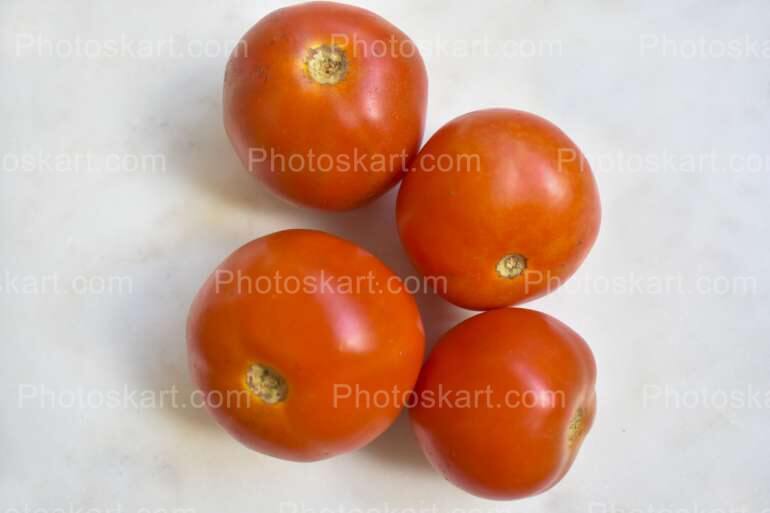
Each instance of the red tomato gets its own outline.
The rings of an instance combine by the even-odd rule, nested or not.
[[[427,97],[427,73],[417,48],[405,34],[383,19],[364,9],[328,2],[313,2],[277,10],[259,21],[242,39],[228,62],[224,86],[224,111],[225,127],[236,151],[246,167],[280,195],[302,205],[331,210],[350,209],[361,205],[383,193],[400,180],[406,167],[418,151],[423,135]]]
[[[413,171],[408,173],[401,186],[397,206],[398,227],[403,245],[417,269],[425,275],[445,277],[446,287],[438,292],[457,305],[478,310],[501,307],[536,298],[556,288],[572,275],[584,259],[596,239],[600,222],[600,205],[596,185],[588,163],[574,143],[553,124],[532,114],[513,110],[495,109],[469,113],[449,122],[430,139],[415,160]]]
[[[203,286],[191,307],[188,323],[188,345],[191,371],[217,421],[242,443],[255,450],[281,458],[306,461],[322,459],[363,446],[383,432],[398,415],[401,402],[372,400],[377,393],[409,393],[416,381],[423,355],[424,335],[415,300],[401,288],[401,281],[381,261],[352,243],[319,231],[289,230],[262,237],[238,249],[220,265]]]
[[[411,412],[412,423],[420,444],[431,463],[451,482],[473,494],[490,499],[516,499],[543,492],[558,482],[569,469],[585,436],[592,424],[595,412],[595,363],[590,349],[580,336],[558,320],[542,313],[526,309],[508,308],[481,313],[463,322],[444,335],[435,347],[421,373],[415,391],[419,400]]]

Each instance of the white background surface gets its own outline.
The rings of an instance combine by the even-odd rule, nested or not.
[[[281,2],[196,0],[112,2],[3,0],[0,6],[0,123],[2,255],[0,306],[0,511],[165,511],[210,513],[282,511],[450,511],[583,512],[588,513],[770,511],[770,320],[770,220],[770,6],[767,2],[453,1],[360,1],[399,27],[420,44],[430,75],[427,137],[450,118],[477,108],[504,106],[534,111],[560,125],[584,150],[593,164],[603,200],[603,227],[594,250],[568,287],[528,305],[556,316],[581,333],[594,349],[599,369],[597,421],[569,475],[551,492],[529,500],[501,504],[474,498],[446,483],[424,460],[404,418],[367,449],[306,466],[269,458],[240,447],[201,409],[149,405],[71,405],[73,395],[176,390],[182,403],[192,390],[186,368],[184,324],[190,300],[212,268],[241,243],[282,228],[322,228],[362,244],[404,276],[413,272],[401,251],[393,221],[393,192],[363,210],[340,215],[301,210],[276,200],[242,170],[222,129],[220,96],[225,62],[235,40]],[[421,297],[420,303],[430,340],[470,313],[451,308],[437,298]],[[490,49],[462,52],[462,45],[486,38]],[[197,55],[200,43],[209,44],[208,55]],[[162,154],[163,166],[146,161]]]

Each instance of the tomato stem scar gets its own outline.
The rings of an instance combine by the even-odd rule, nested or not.
[[[527,267],[527,259],[522,255],[514,253],[505,256],[499,260],[496,266],[496,270],[499,276],[508,279],[512,279],[520,275]]]
[[[568,426],[567,439],[569,447],[573,447],[580,439],[583,434],[584,428],[584,409],[581,407],[577,409]]]
[[[246,375],[246,384],[247,388],[261,399],[266,404],[275,404],[285,401],[287,394],[287,385],[285,380],[278,372],[271,368],[260,364],[253,364],[249,369]]]
[[[305,68],[308,75],[315,81],[320,84],[334,85],[343,79],[347,71],[348,64],[345,52],[340,48],[333,45],[323,45],[318,47],[309,49],[305,61]]]

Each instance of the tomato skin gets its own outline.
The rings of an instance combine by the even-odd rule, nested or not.
[[[260,20],[242,39],[228,62],[224,85],[224,120],[227,133],[244,166],[281,196],[301,205],[328,210],[345,210],[360,206],[380,195],[398,182],[422,143],[427,103],[427,72],[416,47],[404,33],[377,15],[360,8],[329,2],[311,2],[277,10]],[[343,78],[335,84],[317,82],[309,74],[307,60],[312,50],[329,44],[344,52],[346,67]]]
[[[416,381],[423,356],[425,335],[414,299],[395,285],[401,281],[375,257],[348,241],[314,230],[286,230],[253,240],[230,255],[203,285],[190,310],[187,331],[189,361],[193,378],[206,397],[213,399],[206,405],[219,423],[239,441],[257,451],[280,458],[299,461],[319,460],[361,447],[383,432],[396,419],[402,403],[357,402],[346,395],[355,389],[371,395],[381,390],[409,393]],[[284,378],[288,390],[284,401],[269,405],[249,389],[247,371],[255,364],[273,369]],[[356,279],[369,280],[373,285],[343,288]],[[274,277],[277,271],[282,278],[269,286],[263,277]],[[219,401],[228,394],[239,400]],[[309,278],[318,278],[313,289]],[[390,288],[386,288],[387,280],[395,280]],[[334,390],[338,384],[349,388]]]
[[[398,228],[403,245],[416,268],[425,275],[446,277],[446,288],[438,291],[453,304],[470,309],[483,310],[507,306],[539,297],[556,288],[572,275],[583,261],[597,237],[601,217],[598,192],[589,164],[574,143],[558,128],[546,120],[529,113],[506,109],[489,109],[470,113],[452,120],[433,135],[415,160],[400,189],[397,204]],[[502,277],[497,267],[506,255],[521,255],[527,268],[516,277]]]
[[[432,465],[454,484],[475,495],[491,499],[506,500],[527,497],[544,491],[556,484],[568,471],[586,434],[592,425],[595,413],[595,363],[590,349],[580,336],[558,320],[540,312],[518,308],[507,308],[481,313],[461,323],[443,336],[433,350],[421,372],[415,391],[420,400],[410,411],[413,427],[422,448]],[[450,398],[459,398],[461,391],[485,390],[487,386],[491,392],[468,408],[447,407],[447,403],[428,403],[425,398],[451,392]]]

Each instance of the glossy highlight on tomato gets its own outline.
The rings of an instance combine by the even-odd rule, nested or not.
[[[187,331],[189,360],[193,378],[207,399],[207,406],[221,425],[244,445],[271,456],[298,461],[314,461],[362,447],[383,432],[397,418],[401,403],[366,401],[379,392],[409,394],[417,378],[424,351],[424,332],[417,307],[411,295],[393,284],[402,282],[374,256],[350,242],[322,232],[310,230],[286,230],[257,239],[236,250],[208,278],[190,308]]]
[[[540,312],[518,308],[506,308],[481,313],[459,324],[444,335],[434,348],[421,372],[415,392],[420,401],[410,411],[413,427],[423,451],[433,466],[454,484],[479,497],[503,500],[517,499],[543,492],[556,484],[569,470],[587,433],[592,426],[595,414],[595,362],[589,347],[578,334],[556,319]]]
[[[471,309],[484,310],[506,306],[537,298],[559,287],[574,273],[585,258],[597,237],[601,217],[598,191],[590,166],[578,147],[555,125],[533,114],[509,109],[491,109],[472,112],[454,119],[437,131],[420,152],[400,188],[397,205],[398,228],[404,248],[417,269],[424,275],[445,277],[446,287],[438,292],[455,305]]]
[[[281,196],[301,205],[328,210],[345,210],[363,205],[396,184],[419,149],[423,135],[427,102],[427,72],[416,45],[400,30],[375,14],[360,8],[329,2],[310,2],[277,10],[266,16],[244,35],[228,62],[224,85],[224,123],[229,137],[244,166]]]

